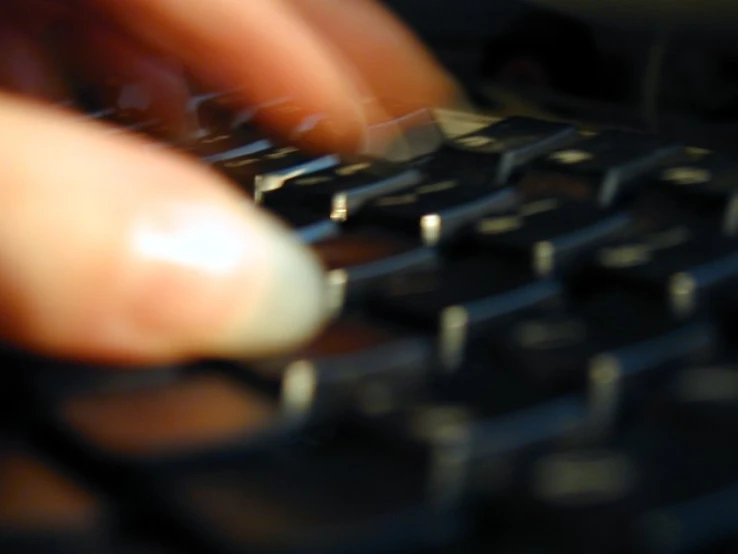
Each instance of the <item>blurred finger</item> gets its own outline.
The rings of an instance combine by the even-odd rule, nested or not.
[[[189,88],[180,64],[153,53],[102,22],[79,14],[72,14],[65,19],[68,23],[54,34],[55,43],[61,51],[61,59],[77,82],[84,83],[87,92],[102,109],[114,108],[116,120],[121,124],[148,123],[156,128],[150,130],[169,140],[184,140],[193,130],[194,123],[188,111]]]
[[[62,76],[40,37],[41,30],[35,20],[26,18],[13,10],[3,7],[0,11],[0,63],[0,87],[13,92],[56,103],[69,103],[72,96]]]
[[[432,57],[417,38],[392,14],[375,0],[288,0],[307,22],[319,31],[346,60],[348,65],[370,89],[373,96],[380,101],[385,111],[396,118],[426,108],[448,107],[460,101],[458,88],[451,77]]]
[[[297,129],[310,127],[310,142],[319,141],[325,148],[340,151],[354,151],[363,144],[366,125],[361,98],[349,77],[320,37],[282,0],[212,0],[205,2],[197,0],[83,0],[113,17],[129,32],[168,55],[179,56],[196,72],[216,87],[227,90],[240,90],[244,106],[274,106],[257,112],[258,120],[285,137],[293,135]]]
[[[283,229],[252,206],[227,183],[198,164],[176,154],[147,149],[144,142],[131,136],[111,135],[102,127],[25,100],[0,94],[0,158],[5,172],[0,194],[3,213],[0,219],[0,300],[3,306],[0,333],[6,339],[45,354],[119,363],[162,363],[203,356],[262,356],[295,347],[311,337],[324,320],[323,275],[316,260]]]

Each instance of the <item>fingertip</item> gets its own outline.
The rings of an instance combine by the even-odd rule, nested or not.
[[[291,233],[255,207],[237,189],[206,168],[183,156],[161,150],[147,149],[144,141],[130,136],[108,134],[95,123],[89,123],[27,101],[0,96],[0,154],[9,186],[0,190],[0,266],[0,298],[11,298],[1,330],[7,339],[44,354],[116,364],[147,365],[210,357],[250,358],[294,349],[318,331],[327,316],[323,270],[313,256]],[[47,150],[43,164],[32,164],[40,147]]]
[[[212,344],[214,354],[243,359],[262,358],[291,351],[309,342],[325,325],[330,315],[326,284],[326,275],[324,269],[315,255],[301,244],[283,225],[265,214],[261,214],[264,235],[271,237],[264,241],[265,250],[269,252],[265,266],[265,279],[261,294],[253,301],[236,291],[232,300],[239,306],[223,331],[214,335]],[[247,285],[242,282],[238,284],[242,290]]]

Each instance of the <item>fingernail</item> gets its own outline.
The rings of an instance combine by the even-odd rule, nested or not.
[[[238,358],[254,358],[280,353],[297,347],[314,336],[328,316],[324,273],[317,259],[292,236],[282,225],[249,205],[242,209],[170,204],[138,223],[131,237],[131,244],[138,268],[131,279],[128,296],[129,320],[122,325],[124,338],[130,341],[135,338],[153,343],[150,350],[160,349],[159,356],[165,355],[167,349],[195,356]]]
[[[259,230],[254,238],[259,243],[266,260],[265,267],[266,278],[260,288],[261,292],[256,303],[251,305],[245,296],[229,332],[224,332],[214,344],[221,353],[235,357],[250,358],[269,356],[302,346],[314,338],[331,317],[330,305],[327,295],[327,281],[326,272],[313,252],[307,248],[280,222],[266,213],[259,213]],[[248,267],[241,277],[246,278],[250,273]]]

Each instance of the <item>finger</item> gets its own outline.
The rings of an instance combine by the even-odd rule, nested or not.
[[[30,29],[35,37],[40,37],[51,26],[55,24],[62,18],[66,17],[70,12],[72,7],[68,1],[64,0],[24,0],[23,2],[5,3],[2,8],[5,13],[9,14],[17,20],[22,20],[26,28]]]
[[[0,157],[4,170],[0,224],[0,303],[3,307],[0,331],[4,338],[45,354],[121,363],[171,362],[198,356],[260,356],[287,349],[308,340],[323,321],[323,274],[314,258],[285,231],[207,169],[181,156],[147,148],[145,142],[131,136],[111,135],[102,127],[28,101],[0,95]]]
[[[55,43],[62,52],[60,56],[69,73],[74,75],[75,81],[82,83],[87,91],[103,109],[115,108],[119,123],[148,123],[155,127],[151,131],[168,140],[183,141],[193,130],[194,123],[188,109],[190,94],[188,84],[180,64],[151,52],[103,22],[75,12],[66,19],[67,24],[54,34]]]
[[[259,110],[257,115],[263,123],[284,136],[289,136],[310,121],[311,139],[318,135],[327,148],[343,151],[358,149],[364,140],[365,124],[361,99],[353,84],[331,52],[314,32],[281,0],[211,0],[207,2],[196,0],[84,0],[112,16],[131,33],[169,55],[178,55],[196,72],[219,88],[242,90],[244,104],[249,106],[274,105],[278,108]]]
[[[460,93],[454,81],[429,53],[419,40],[386,9],[374,0],[353,0],[349,4],[344,0],[288,0],[307,22],[319,31],[346,60],[349,66],[371,90],[372,95],[379,100],[390,115],[397,117],[425,108],[447,107],[458,102]]]
[[[55,103],[69,103],[72,96],[54,62],[42,43],[38,27],[34,24],[34,20],[25,17],[13,10],[4,7],[0,12],[0,50],[3,54],[0,58],[0,88]]]

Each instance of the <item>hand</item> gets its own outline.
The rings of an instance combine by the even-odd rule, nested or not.
[[[325,321],[322,271],[317,261],[276,222],[247,203],[235,188],[198,163],[180,155],[150,148],[143,139],[108,132],[104,126],[52,105],[70,97],[66,82],[56,70],[73,59],[72,69],[98,85],[97,93],[121,94],[117,82],[146,87],[149,108],[181,133],[188,130],[186,69],[216,89],[237,90],[236,103],[245,106],[278,106],[259,110],[259,122],[274,133],[314,147],[341,151],[371,148],[388,139],[387,125],[410,110],[453,102],[455,86],[407,30],[370,0],[26,0],[21,7],[2,8],[0,80],[0,156],[3,172],[0,196],[0,299],[3,312],[0,329],[3,339],[48,355],[125,364],[169,363],[201,356],[253,357],[284,351],[309,340]]]

